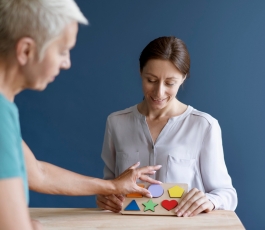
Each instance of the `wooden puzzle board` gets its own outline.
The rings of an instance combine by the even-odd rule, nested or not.
[[[144,215],[176,215],[174,211],[176,209],[174,208],[169,211],[165,209],[165,208],[161,206],[161,202],[164,200],[175,200],[179,203],[184,196],[188,191],[188,185],[183,183],[178,183],[180,184],[174,183],[163,183],[161,185],[164,190],[164,192],[162,196],[157,198],[148,198],[144,197],[140,198],[131,198],[125,197],[125,199],[121,213],[127,215],[125,214]],[[171,198],[169,195],[168,189],[172,188],[172,187],[176,186],[176,185],[184,189],[184,193],[182,194],[181,198]],[[159,204],[154,208],[154,212],[150,210],[146,211],[144,211],[145,207],[143,203],[147,202],[151,199],[153,202]],[[140,209],[140,211],[124,211],[128,205],[133,201],[131,200],[135,200],[137,204]],[[148,184],[145,184],[145,188],[148,189],[150,184],[146,183]]]

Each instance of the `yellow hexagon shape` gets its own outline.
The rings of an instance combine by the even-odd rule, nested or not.
[[[169,196],[172,198],[181,198],[184,192],[184,189],[178,186],[175,186],[173,187],[169,189],[168,188]]]

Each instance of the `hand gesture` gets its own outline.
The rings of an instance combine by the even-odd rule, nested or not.
[[[117,195],[111,194],[113,195],[106,195],[108,196],[101,195],[97,195],[97,200],[96,202],[98,207],[102,209],[109,210],[116,213],[120,212],[122,209],[124,199],[125,199],[123,195]]]
[[[204,193],[196,188],[194,188],[186,194],[181,201],[175,210],[177,216],[189,217],[194,216],[202,212],[209,212],[214,209],[214,206],[212,202],[206,197]]]
[[[137,179],[154,184],[161,184],[161,182],[153,179],[147,175],[151,175],[155,174],[156,170],[158,170],[162,167],[161,165],[153,166],[148,166],[136,169],[140,165],[140,161],[130,167],[119,176],[113,180],[113,181],[115,188],[115,194],[123,194],[123,195],[131,193],[138,193],[142,194],[142,195],[150,198],[152,197],[150,193],[147,189],[139,187],[136,183]]]

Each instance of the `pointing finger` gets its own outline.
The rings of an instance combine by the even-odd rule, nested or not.
[[[140,162],[138,162],[136,163],[130,167],[128,168],[131,169],[136,169],[140,164]]]
[[[155,166],[148,166],[137,169],[139,173],[144,174],[148,174],[153,172],[154,171],[158,170],[163,166],[161,165],[157,165]]]
[[[162,184],[162,182],[149,177],[150,176],[144,175],[142,175],[139,179],[143,181],[148,182],[152,184]]]

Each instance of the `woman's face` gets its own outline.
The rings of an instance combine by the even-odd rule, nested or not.
[[[37,56],[33,59],[23,68],[24,74],[26,76],[25,81],[26,81],[25,88],[28,88],[36,90],[44,90],[48,84],[54,81],[56,76],[59,74],[61,69],[69,69],[71,64],[70,59],[70,49],[75,45],[78,28],[77,22],[73,22],[65,27],[61,34],[54,40],[50,43],[45,52],[43,60],[40,62],[38,61]]]
[[[177,94],[179,88],[185,79],[182,74],[170,61],[166,60],[154,59],[150,59],[146,64],[143,69],[141,73],[143,91],[145,98],[145,100],[149,108],[156,110],[159,110],[167,107],[175,98]]]

